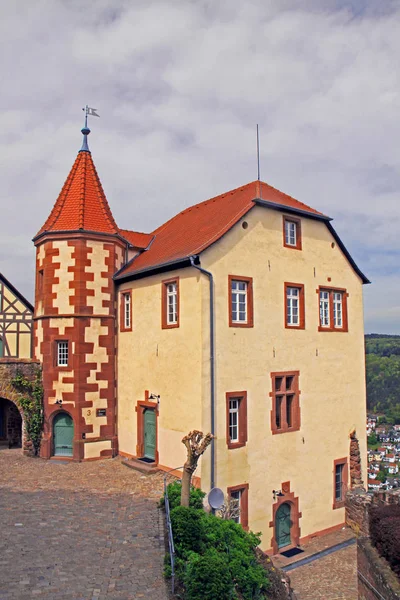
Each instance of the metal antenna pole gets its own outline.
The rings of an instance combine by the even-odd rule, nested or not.
[[[258,174],[257,178],[259,182],[260,180],[260,161],[259,142],[259,126],[258,123],[256,127],[257,129],[257,170]]]

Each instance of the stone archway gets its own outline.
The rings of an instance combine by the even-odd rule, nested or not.
[[[16,447],[21,448],[23,439],[23,418],[16,404],[9,400],[0,397],[0,446],[5,446],[9,448]]]
[[[7,445],[11,442],[12,446],[20,445],[24,454],[29,455],[33,454],[33,445],[27,438],[25,433],[24,418],[23,412],[19,404],[20,396],[18,392],[12,384],[13,379],[20,373],[30,380],[34,380],[38,369],[41,364],[37,361],[25,359],[0,358],[0,401],[3,408],[4,421],[2,426],[7,428],[7,432],[2,441]],[[11,431],[8,432],[9,426]]]

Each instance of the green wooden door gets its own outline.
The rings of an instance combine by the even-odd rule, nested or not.
[[[290,517],[291,509],[289,503],[283,503],[278,509],[276,515],[276,537],[278,548],[282,548],[291,544],[291,533],[290,535],[291,521]]]
[[[144,457],[155,461],[156,441],[156,417],[155,410],[151,409],[146,409],[144,412]]]
[[[55,417],[53,425],[54,455],[57,456],[73,456],[73,447],[72,445],[74,432],[73,419],[66,413],[60,413]]]

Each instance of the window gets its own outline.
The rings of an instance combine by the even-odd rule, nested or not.
[[[335,509],[343,507],[345,503],[345,496],[347,491],[348,479],[348,471],[347,458],[342,458],[334,461],[334,466],[333,475],[334,479],[333,484],[334,487],[333,492],[333,509]]]
[[[162,328],[172,328],[179,327],[179,277],[174,279],[166,280],[162,282]]]
[[[285,296],[285,328],[305,329],[304,288],[304,284],[286,283],[284,284]]]
[[[240,507],[241,501],[242,489],[238,489],[238,490],[231,491],[230,496],[230,500],[234,502],[232,502],[233,514],[231,518],[235,522],[240,524],[241,520],[240,519]]]
[[[272,396],[271,427],[272,433],[276,434],[300,430],[299,381],[299,371],[292,372],[271,373],[272,383],[272,392],[269,394]]]
[[[121,296],[120,327],[120,331],[132,331],[132,292],[130,289],[129,291],[122,293]]]
[[[283,238],[284,246],[289,248],[301,250],[302,249],[301,230],[301,223],[300,219],[293,217],[289,217],[283,216]]]
[[[66,366],[68,366],[69,352],[69,342],[67,341],[58,341],[57,344],[57,366],[61,367]]]
[[[247,392],[242,391],[240,392],[228,392],[226,395],[226,435],[228,448],[232,449],[244,446],[247,441]]]
[[[235,276],[229,275],[229,287],[228,291],[229,297],[229,327],[253,327],[253,293],[252,278]]]
[[[233,500],[234,502],[232,504],[237,506],[239,510],[235,510],[236,506],[232,506],[233,511],[232,518],[236,523],[240,523],[245,530],[249,529],[248,528],[248,494],[249,484],[243,484],[236,486],[228,487],[227,492],[228,497],[229,501]]]
[[[319,296],[319,331],[348,331],[347,310],[347,294],[345,289],[331,288],[332,289],[323,288],[319,288],[317,292]]]

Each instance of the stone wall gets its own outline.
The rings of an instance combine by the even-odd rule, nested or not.
[[[400,600],[400,583],[395,574],[394,574],[386,560],[379,556],[378,552],[370,543],[368,537],[358,538],[357,549],[358,587],[358,600]]]
[[[358,600],[400,600],[400,583],[385,559],[381,558],[374,547],[369,542],[369,511],[371,506],[379,506],[391,504],[400,504],[400,489],[385,491],[377,491],[371,494],[359,489],[349,491],[346,497],[346,523],[354,530],[358,537],[357,546]]]
[[[32,443],[26,438],[24,424],[23,413],[19,405],[20,396],[11,383],[19,371],[27,379],[33,380],[40,365],[38,361],[27,359],[0,358],[0,398],[10,402],[4,403],[6,414],[7,439],[13,445],[22,445],[23,453],[29,455],[33,454],[33,450]],[[21,426],[18,417],[18,412],[22,421],[22,428]]]

